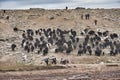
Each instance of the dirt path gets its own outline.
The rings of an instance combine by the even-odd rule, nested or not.
[[[70,74],[63,74],[65,75],[57,74],[43,75],[38,74],[34,75],[24,75],[20,76],[16,75],[8,75],[0,76],[0,80],[104,80],[102,79],[107,80],[114,80],[112,79],[116,80],[120,80],[120,71],[109,71],[107,72],[103,72],[99,73],[101,72],[95,73],[97,72],[92,72],[91,74],[89,73],[80,73],[74,74],[76,73]]]
[[[108,66],[97,64],[92,65],[94,64],[87,65],[85,64],[80,65],[74,64],[76,65],[67,65],[67,68],[63,69],[57,69],[47,70],[31,71],[14,72],[10,72],[0,73],[0,80],[104,80],[102,79],[107,80],[120,80],[120,66]]]

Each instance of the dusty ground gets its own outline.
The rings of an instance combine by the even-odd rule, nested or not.
[[[63,69],[52,69],[32,71],[24,71],[10,72],[6,72],[2,73],[1,71],[0,76],[0,80],[119,80],[120,78],[120,66],[118,65],[111,65],[107,66],[109,65],[106,66],[106,64],[79,64],[81,65],[76,64],[72,65],[74,64],[70,64],[65,66],[67,67]]]
[[[70,64],[62,65],[58,63],[57,65],[53,65],[45,66],[47,65],[40,66],[40,64],[38,65],[30,65],[18,64],[16,65],[8,63],[5,64],[1,63],[0,68],[0,80],[119,80],[120,78],[120,65],[119,58],[120,60],[120,55],[116,56],[103,56],[99,57],[93,56],[78,56],[80,57],[73,55],[64,55],[64,57],[71,59],[71,60]],[[63,55],[59,55],[60,58]],[[56,58],[58,55],[56,56],[55,54]],[[74,56],[74,60],[73,58]],[[9,62],[8,60],[7,62]]]

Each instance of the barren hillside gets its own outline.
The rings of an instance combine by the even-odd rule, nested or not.
[[[108,29],[108,27],[110,31],[113,31],[118,30],[120,26],[120,9],[80,9],[62,10],[53,10],[35,9],[30,9],[28,10],[7,10],[6,9],[5,14],[3,10],[0,10],[0,27],[1,33],[8,32],[8,29],[11,30],[13,27],[17,27],[22,29],[31,28],[37,28],[42,27],[47,28],[49,27],[54,28],[58,27],[64,29],[73,28],[77,30],[80,30],[86,28],[88,26],[90,26],[90,28],[99,29]],[[81,17],[81,15],[85,15],[86,14],[90,14],[90,18],[91,19],[87,20],[85,18],[84,16],[82,20]],[[98,24],[96,27],[94,24],[94,20],[98,20]],[[10,20],[6,19],[9,15],[9,19]],[[8,27],[7,32],[6,29],[5,31],[6,27]],[[114,27],[114,30],[113,29]],[[11,31],[9,32],[10,33]]]

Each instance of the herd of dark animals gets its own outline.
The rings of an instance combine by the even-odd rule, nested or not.
[[[24,51],[28,53],[33,52],[36,50],[38,55],[41,54],[44,56],[46,56],[49,52],[52,46],[55,46],[54,53],[66,53],[68,56],[72,51],[77,50],[77,56],[80,56],[84,54],[89,54],[90,56],[94,54],[97,56],[105,55],[106,54],[103,50],[107,48],[109,48],[109,54],[107,55],[114,56],[120,53],[120,46],[119,35],[116,33],[111,33],[108,31],[100,32],[102,31],[95,31],[91,29],[87,28],[80,32],[79,35],[83,36],[84,38],[83,42],[80,42],[80,39],[78,35],[77,37],[77,33],[76,31],[72,29],[68,30],[63,30],[58,28],[56,29],[50,29],[52,28],[45,29],[39,28],[41,29],[35,30],[35,31],[31,29],[27,29],[26,31],[23,30],[22,36],[21,47]],[[11,47],[12,51],[15,51],[16,46],[17,48],[16,44],[12,44]],[[56,57],[52,58],[52,63],[55,64],[56,64]],[[61,60],[61,63],[65,64],[68,61],[64,60]],[[45,59],[46,64],[48,64],[49,57]],[[18,28],[14,28],[14,32],[19,31],[19,29]]]
[[[58,28],[55,30],[54,28],[53,30],[50,28],[46,29],[41,29],[43,28],[34,31],[31,29],[27,29],[27,30],[23,32],[22,36],[21,47],[28,53],[32,52],[36,49],[38,50],[37,54],[41,54],[41,52],[44,56],[48,54],[49,53],[49,49],[51,49],[51,46],[56,46],[55,51],[53,52],[58,53],[63,53],[70,54],[73,50],[78,49],[78,55],[86,54],[88,51],[91,56],[94,50],[95,55],[98,56],[106,54],[101,50],[109,47],[110,49],[110,55],[115,55],[119,53],[120,53],[120,41],[118,40],[118,36],[119,37],[117,33],[109,33],[109,31],[100,32],[100,31],[95,32],[94,30],[91,30],[87,28],[83,30],[80,34],[82,36],[84,36],[84,40],[82,44],[79,40],[81,39],[77,36],[77,32],[74,30],[73,29],[69,30],[64,30],[64,31]],[[12,51],[15,51],[16,46],[17,48],[16,44],[12,44],[11,47]],[[18,29],[16,28],[14,28],[14,31],[18,31]]]

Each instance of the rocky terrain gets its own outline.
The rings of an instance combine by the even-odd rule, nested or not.
[[[120,9],[69,9],[69,10],[45,10],[45,9],[40,9],[40,8],[33,9],[33,8],[27,10],[0,10],[0,68],[2,66],[2,69],[4,66],[18,64],[20,63],[29,65],[42,65],[43,66],[44,64],[42,60],[48,56],[51,57],[53,54],[57,59],[58,60],[58,64],[60,60],[63,57],[63,58],[67,58],[70,61],[70,66],[72,66],[72,64],[85,64],[86,66],[87,64],[98,64],[101,63],[101,62],[104,63],[104,67],[106,65],[106,63],[114,63],[118,65],[117,68],[113,69],[104,70],[103,75],[108,73],[112,73],[110,75],[108,74],[108,76],[106,75],[104,77],[101,75],[102,74],[102,72],[98,71],[98,69],[95,69],[93,73],[88,73],[86,72],[85,74],[86,75],[86,73],[89,74],[87,76],[84,76],[87,77],[85,80],[98,79],[109,79],[110,78],[112,80],[113,79],[119,80],[120,78],[118,75],[120,75],[120,69],[119,63],[120,62],[120,55],[117,55],[117,56],[108,56],[107,54],[106,56],[97,57],[97,56],[87,56],[88,55],[76,56],[77,52],[75,51],[71,53],[70,55],[65,55],[65,54],[56,54],[52,52],[47,55],[47,56],[42,56],[35,53],[29,54],[24,51],[21,47],[20,44],[22,38],[21,33],[22,34],[22,31],[15,32],[13,30],[14,27],[16,27],[19,28],[20,30],[33,29],[33,30],[39,29],[39,28],[44,28],[47,29],[47,28],[52,28],[53,29],[59,28],[65,30],[73,29],[79,33],[77,33],[77,36],[82,37],[80,36],[80,33],[82,30],[86,28],[90,28],[94,30],[100,30],[100,31],[109,30],[110,32],[115,32],[120,35]],[[80,75],[84,75],[84,72],[83,73],[81,73],[81,70],[79,70],[78,72],[71,72],[71,74],[62,75],[62,77],[61,76],[59,76],[60,73],[58,73],[58,75],[55,73],[55,76],[54,75],[47,75],[47,74],[45,74],[46,76],[42,78],[42,75],[44,75],[44,73],[40,75],[33,75],[33,76],[36,76],[37,78],[31,78],[31,80],[37,80],[37,78],[43,80],[49,80],[48,78],[51,77],[58,77],[55,80],[79,80],[79,78],[78,79],[72,79],[71,76],[74,77],[73,75],[78,75],[78,78]],[[26,76],[24,75],[23,78],[19,79],[19,76],[15,76],[15,79],[13,78],[15,73],[13,73],[13,77],[10,75],[11,77],[7,76],[9,79],[15,80],[16,79],[16,77],[18,77],[19,80],[27,79],[30,80],[28,77],[29,77],[29,73],[28,76]],[[11,51],[11,45],[12,43],[16,43],[17,44],[17,48],[15,52],[14,51]],[[83,16],[83,19],[81,18],[81,16],[86,14],[90,14],[90,19],[88,20],[85,19],[85,16]],[[3,74],[2,72],[0,76],[0,80],[7,80],[2,77],[3,75],[6,77],[6,74]],[[95,25],[94,20],[97,20],[97,25]],[[108,77],[108,76],[113,75],[113,77]],[[90,71],[89,69],[82,69]],[[54,78],[50,78],[50,80],[53,80]],[[71,70],[73,70],[77,68],[73,68]],[[64,72],[65,69],[64,68],[62,73]],[[95,71],[98,71],[98,73],[95,72]],[[78,67],[77,69],[82,67]],[[116,75],[113,75],[114,74],[116,73]],[[96,76],[94,76],[94,73]],[[63,78],[66,78],[66,79],[63,79]],[[102,76],[103,78],[100,77]],[[116,71],[115,73],[114,71]],[[116,76],[118,76],[117,78]],[[60,71],[60,70],[57,70]],[[68,72],[69,72],[69,69]],[[42,71],[39,71],[42,72]]]

